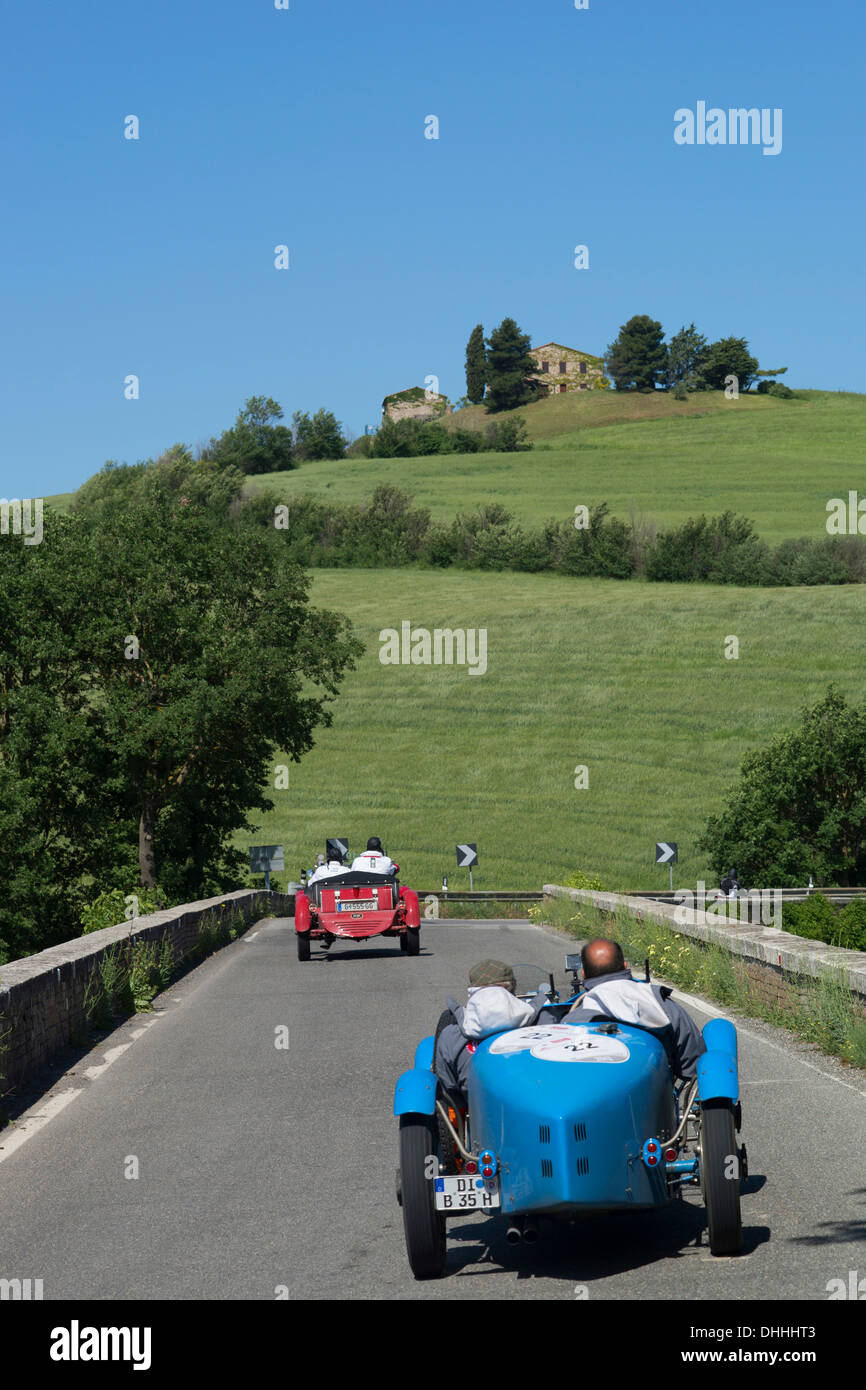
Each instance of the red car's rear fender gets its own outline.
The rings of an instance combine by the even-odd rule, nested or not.
[[[411,889],[403,888],[400,897],[404,907],[405,923],[407,927],[417,929],[420,925],[420,907],[417,893]]]
[[[309,900],[303,893],[297,893],[295,899],[295,928],[296,932],[307,932],[310,928],[310,905]]]

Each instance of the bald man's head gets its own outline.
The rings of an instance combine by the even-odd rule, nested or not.
[[[580,954],[585,979],[594,978],[620,971],[626,968],[621,947],[613,940],[598,938],[587,943]]]

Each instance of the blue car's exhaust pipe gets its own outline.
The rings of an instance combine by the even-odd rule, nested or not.
[[[536,1243],[538,1239],[538,1228],[536,1220],[530,1216],[525,1217],[516,1217],[511,1220],[506,1232],[506,1239],[509,1244],[516,1245],[521,1243],[532,1244]]]

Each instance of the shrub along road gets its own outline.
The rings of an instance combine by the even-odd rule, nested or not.
[[[421,957],[409,959],[391,945],[352,948],[344,944],[302,966],[296,959],[291,921],[263,922],[161,996],[151,1027],[131,1019],[0,1137],[0,1198],[4,1212],[0,1277],[43,1279],[45,1299],[273,1299],[282,1285],[291,1299],[567,1299],[584,1285],[589,1299],[827,1299],[827,1282],[865,1267],[866,1202],[861,1163],[866,1119],[866,1081],[809,1051],[792,1049],[780,1033],[746,1024],[739,1035],[744,1125],[752,1175],[742,1202],[746,1252],[740,1258],[712,1259],[705,1245],[703,1209],[695,1200],[649,1215],[595,1217],[549,1230],[534,1248],[507,1247],[503,1220],[470,1216],[449,1224],[448,1273],[441,1282],[415,1283],[405,1260],[401,1212],[395,1201],[396,1125],[391,1113],[394,1079],[411,1064],[416,1040],[434,1025],[447,993],[463,997],[469,965],[488,956],[555,969],[559,983],[569,939],[520,921],[424,923]],[[694,1001],[689,1007],[702,1025],[707,1015]],[[288,1027],[288,1048],[276,1047]]]

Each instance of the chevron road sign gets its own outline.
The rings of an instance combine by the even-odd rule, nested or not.
[[[670,885],[672,891],[673,889],[673,864],[678,861],[678,846],[677,842],[656,842],[655,847],[655,863],[668,863],[670,871]]]
[[[470,891],[473,891],[473,883],[472,868],[478,864],[477,844],[471,843],[465,843],[456,845],[457,861],[458,867],[468,867],[470,876]]]

